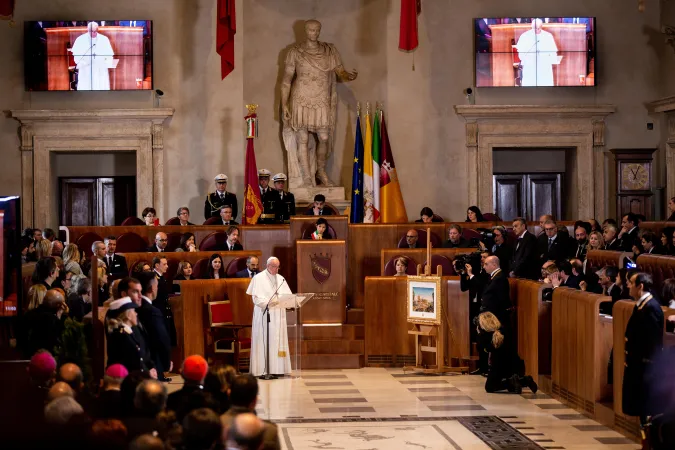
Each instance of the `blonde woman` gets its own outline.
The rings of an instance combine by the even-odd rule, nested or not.
[[[97,268],[98,285],[99,293],[99,302],[103,303],[111,297],[110,286],[108,283],[108,276],[107,271],[105,265],[99,265]]]
[[[81,258],[80,252],[78,246],[75,244],[67,244],[62,253],[63,262],[65,271],[68,272],[68,271],[72,272],[76,275],[83,275],[79,262]]]
[[[45,257],[50,257],[52,252],[52,242],[46,239],[41,239],[43,240],[38,241],[36,245],[36,252],[38,260]]]
[[[152,378],[157,378],[157,373],[152,362],[148,347],[138,328],[138,320],[136,310],[137,306],[128,296],[111,302],[106,317],[107,347],[108,365],[121,364],[130,372],[136,370],[149,373]]]
[[[28,310],[34,309],[41,305],[47,291],[46,287],[42,284],[36,284],[31,286],[28,292],[28,307],[27,305]]]
[[[604,239],[602,235],[599,231],[592,231],[589,236],[589,250],[600,250],[604,249],[605,244]]]

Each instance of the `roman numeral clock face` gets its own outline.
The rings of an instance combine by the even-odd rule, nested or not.
[[[623,163],[621,166],[621,190],[650,190],[649,164],[648,163]]]

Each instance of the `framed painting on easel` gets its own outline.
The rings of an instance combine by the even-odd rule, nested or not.
[[[425,276],[409,276],[407,282],[407,319],[409,323],[424,325],[441,325],[442,310],[441,277]]]

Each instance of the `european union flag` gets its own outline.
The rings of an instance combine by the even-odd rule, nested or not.
[[[353,166],[353,173],[351,199],[350,223],[363,223],[363,172],[362,168],[364,153],[364,148],[362,138],[360,122],[360,116],[357,115],[356,132]]]

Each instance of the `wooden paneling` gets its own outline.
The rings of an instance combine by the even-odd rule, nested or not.
[[[115,54],[114,59],[120,59],[116,69],[110,69],[110,86],[112,90],[137,90],[136,79],[144,79],[143,29],[138,27],[101,26],[98,32],[108,38]],[[47,36],[48,74],[48,90],[70,90],[68,67],[76,64],[72,56],[66,49],[71,48],[77,38],[87,32],[87,27],[46,28]]]
[[[174,366],[179,367],[185,357],[196,354],[204,355],[204,324],[205,301],[222,301],[227,293],[232,307],[234,325],[240,325],[244,326],[251,325],[253,314],[253,303],[251,297],[245,294],[250,280],[246,279],[226,279],[222,280],[205,280],[181,281],[181,294],[170,299],[177,331],[178,361],[174,361]]]
[[[300,239],[296,242],[297,256],[297,269],[296,267],[298,292],[317,294],[301,308],[302,324],[335,323],[346,324],[346,244],[344,240],[309,241]],[[329,272],[324,281],[320,273],[315,275],[315,264]],[[313,256],[328,260],[328,267],[322,266],[319,260],[313,260]]]
[[[586,269],[599,269],[605,266],[614,266],[620,268],[624,267],[624,261],[626,257],[632,257],[632,253],[616,251],[600,250],[588,250],[587,257]]]
[[[348,236],[348,230],[349,222],[347,216],[295,216],[290,218],[290,232],[291,240],[294,241],[303,238],[303,233],[309,228],[314,229],[314,226],[319,217],[325,218],[330,226],[335,230],[336,234],[335,238],[338,239],[346,240]]]
[[[525,215],[525,205],[526,189],[521,175],[493,175],[493,187],[494,209],[495,213],[503,220],[508,222],[514,219]]]
[[[460,281],[459,277],[443,277],[443,281],[447,287],[446,291],[444,320],[448,327],[446,330],[446,347],[447,362],[450,363],[452,359],[456,360],[463,359],[468,359],[470,355],[469,310],[469,302],[468,291],[463,293],[460,289]]]
[[[295,243],[290,237],[290,229],[289,225],[254,225],[252,226],[240,226],[240,241],[245,249],[253,249],[262,251],[261,269],[266,267],[266,262],[269,257],[274,256],[278,258],[280,262],[280,267],[279,272],[287,281],[293,293],[297,291],[295,257]],[[220,227],[221,230],[225,227]]]
[[[526,179],[527,183],[528,217],[534,220],[545,214],[552,214],[556,217],[562,217],[562,197],[561,193],[562,189],[562,174],[557,173],[547,174],[529,174]]]
[[[60,178],[61,202],[60,208],[61,212],[61,223],[65,225],[82,226],[92,226],[97,224],[97,192],[96,179],[92,178]]]
[[[419,264],[424,265],[427,255],[427,249],[393,248],[388,248],[380,250],[380,275],[384,277],[385,271],[385,266],[388,261],[397,256],[404,256],[411,258]],[[456,255],[470,253],[476,251],[476,248],[445,248],[435,249],[430,250],[432,255],[439,255],[448,257],[451,261],[455,259]],[[432,266],[432,273],[435,273],[436,268]],[[443,273],[444,276],[449,276],[450,274]]]
[[[625,416],[622,411],[622,391],[625,357],[625,333],[628,322],[632,314],[635,304],[633,301],[622,300],[615,303],[612,309],[613,325],[613,406],[615,414],[623,417],[627,420],[634,423],[636,427],[639,425],[638,418]]]
[[[111,226],[136,212],[136,194],[135,177],[100,177],[96,178],[59,178],[61,196],[60,209],[61,224],[68,226]]]
[[[604,301],[611,301],[610,297],[564,288],[558,288],[553,292],[552,311],[552,372],[553,394],[568,404],[580,410],[595,414],[595,403],[611,399],[612,389],[608,382],[608,362],[613,343],[612,317],[599,316],[599,304]]]
[[[513,278],[509,280],[511,285],[512,301],[516,307],[518,353],[525,363],[526,373],[536,378],[540,374],[550,374],[551,368],[551,303],[542,301],[543,289],[551,286],[542,283],[529,280]]]

